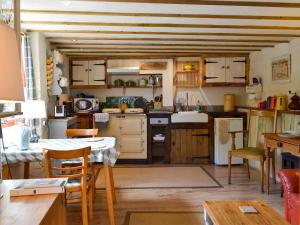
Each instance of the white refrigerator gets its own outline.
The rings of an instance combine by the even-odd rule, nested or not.
[[[215,118],[214,121],[214,161],[216,165],[228,165],[228,151],[231,150],[232,141],[231,136],[228,132],[231,131],[242,131],[243,129],[243,118]],[[235,141],[237,149],[242,147],[243,145],[243,133],[238,133],[237,132]],[[240,158],[233,157],[232,160],[232,164],[242,164],[243,160]]]

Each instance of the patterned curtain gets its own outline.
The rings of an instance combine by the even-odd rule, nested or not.
[[[31,47],[31,41],[29,36],[28,35],[24,35],[23,37],[22,35],[22,53],[24,66],[25,76],[25,96],[26,100],[36,100],[36,93],[35,80],[34,73],[32,56]]]

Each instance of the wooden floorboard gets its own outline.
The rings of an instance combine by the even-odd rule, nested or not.
[[[259,173],[256,171],[251,171],[251,180],[248,180],[245,167],[239,166],[234,166],[232,172],[232,185],[227,185],[227,167],[222,166],[204,165],[204,168],[223,185],[223,188],[206,188],[192,189],[188,188],[180,189],[124,189],[116,190],[117,202],[115,205],[116,221],[116,225],[123,225],[127,211],[184,211],[188,212],[195,211],[203,211],[202,205],[203,201],[208,200],[237,199],[260,199],[267,202],[283,216],[283,198],[280,197],[280,185],[272,185],[272,190],[270,195],[260,193],[260,188]],[[105,192],[102,190],[98,190],[94,204],[94,220],[89,224],[94,225],[108,225],[108,218],[106,206]],[[81,225],[81,208],[79,204],[68,205],[68,225]]]

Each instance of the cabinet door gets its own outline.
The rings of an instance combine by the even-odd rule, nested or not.
[[[80,129],[87,129],[92,128],[91,121],[91,119],[89,115],[86,115],[82,116],[78,116],[77,119],[77,128]]]
[[[144,141],[142,137],[140,136],[131,135],[129,136],[124,135],[120,137],[120,152],[123,153],[140,153],[144,151]]]
[[[225,58],[223,57],[221,58],[206,58],[204,62],[205,64],[205,73],[204,82],[207,83],[219,83],[224,82],[226,81],[225,72]]]
[[[170,157],[171,159],[171,163],[207,163],[209,159],[209,146],[208,129],[171,129],[171,153]]]
[[[88,85],[88,61],[72,61],[72,85],[76,86],[77,85]]]
[[[143,126],[143,120],[140,118],[133,118],[127,117],[122,119],[121,118],[120,127],[120,133],[123,135],[142,135],[144,131]]]
[[[105,85],[106,82],[105,81],[106,70],[105,61],[103,60],[96,60],[94,61],[89,61],[89,85]]]
[[[246,75],[245,71],[246,63],[246,58],[244,57],[228,57],[230,58],[226,58],[226,81],[232,83],[245,83],[246,81]]]

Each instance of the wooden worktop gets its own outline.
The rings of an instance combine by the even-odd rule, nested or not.
[[[13,187],[15,187],[18,181],[16,180],[4,180],[2,184],[0,189],[3,194],[3,198],[0,199],[0,224],[19,225],[58,225],[66,225],[66,213],[64,203],[64,198],[63,194],[57,194],[41,195],[18,197],[10,197],[9,190]]]

